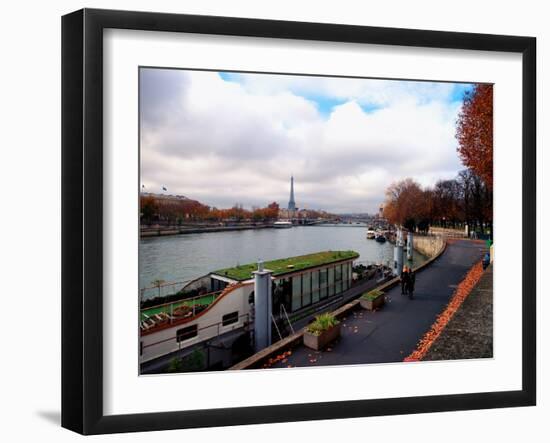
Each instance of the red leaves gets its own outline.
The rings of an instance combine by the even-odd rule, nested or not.
[[[466,95],[457,123],[457,130],[456,137],[459,143],[458,151],[464,165],[473,170],[476,174],[482,178],[491,190],[493,186],[493,89],[492,85],[484,85],[480,84],[475,86],[474,91]]]
[[[282,354],[278,354],[277,356],[270,358],[263,364],[262,368],[269,368],[274,365],[274,364],[279,362],[286,363],[288,362],[288,358],[292,353],[292,351],[288,350],[290,351],[283,352]],[[288,365],[289,368],[292,365]]]
[[[407,179],[392,183],[386,191],[386,201],[384,205],[384,216],[390,223],[399,224],[404,224],[406,220],[422,218],[425,214],[425,194],[419,183],[408,177]]]
[[[449,303],[445,309],[438,317],[436,321],[431,328],[422,338],[419,342],[415,351],[414,351],[402,361],[404,362],[419,361],[424,358],[428,351],[440,334],[475,286],[483,274],[482,262],[479,262],[473,266],[457,287]]]

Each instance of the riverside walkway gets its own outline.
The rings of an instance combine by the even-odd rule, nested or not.
[[[300,345],[294,349],[289,357],[272,365],[273,368],[318,366],[375,363],[400,362],[415,349],[419,340],[430,328],[438,316],[446,306],[456,287],[462,280],[470,268],[481,259],[486,250],[480,242],[465,240],[450,240],[443,254],[430,265],[416,274],[416,283],[414,299],[410,301],[407,296],[401,295],[400,285],[386,291],[386,304],[381,310],[374,312],[358,309],[350,313],[342,319],[342,333],[340,339],[330,345],[323,351],[315,351]]]

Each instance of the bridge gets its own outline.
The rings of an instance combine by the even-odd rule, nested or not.
[[[325,219],[320,220],[318,219],[294,219],[291,221],[295,224],[311,226],[324,225],[335,225],[339,227],[365,227],[374,226],[380,228],[387,229],[388,225],[387,221],[383,219],[368,217],[361,218],[349,217],[337,217],[339,218]]]

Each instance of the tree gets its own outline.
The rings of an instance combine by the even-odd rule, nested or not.
[[[424,192],[418,183],[408,177],[407,179],[397,182],[391,184],[386,192],[386,201],[384,207],[384,217],[392,223],[403,226],[410,230],[415,230],[417,225],[426,215],[427,209],[423,202],[424,198]]]
[[[468,225],[470,229],[483,229],[487,223],[491,227],[493,216],[493,206],[492,191],[490,191],[484,181],[470,169],[466,169],[459,173],[457,180],[462,189],[464,220]]]
[[[158,210],[158,205],[154,197],[150,196],[142,196],[140,199],[141,212],[142,220],[146,223],[151,223],[153,217],[157,214]]]
[[[276,202],[272,202],[267,206],[266,211],[266,217],[269,219],[277,219],[278,217],[279,212],[280,208],[278,203]]]
[[[472,91],[467,92],[465,95],[463,105],[457,121],[457,128],[456,137],[459,143],[458,152],[463,164],[474,171],[474,173],[482,179],[491,191],[493,187],[493,89],[492,85],[480,85],[475,85]]]
[[[451,180],[441,180],[437,182],[433,190],[433,204],[432,219],[437,222],[446,227],[449,224],[454,227],[457,223],[464,221],[463,212],[463,190],[456,178]]]

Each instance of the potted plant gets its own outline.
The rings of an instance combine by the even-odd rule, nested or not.
[[[317,316],[313,322],[308,325],[304,333],[303,338],[304,345],[315,350],[320,350],[339,337],[340,333],[341,325],[338,319],[332,313],[325,313]]]
[[[384,292],[377,289],[375,289],[363,294],[360,299],[360,304],[362,308],[369,310],[374,310],[379,308],[383,306],[385,297],[384,296]]]

